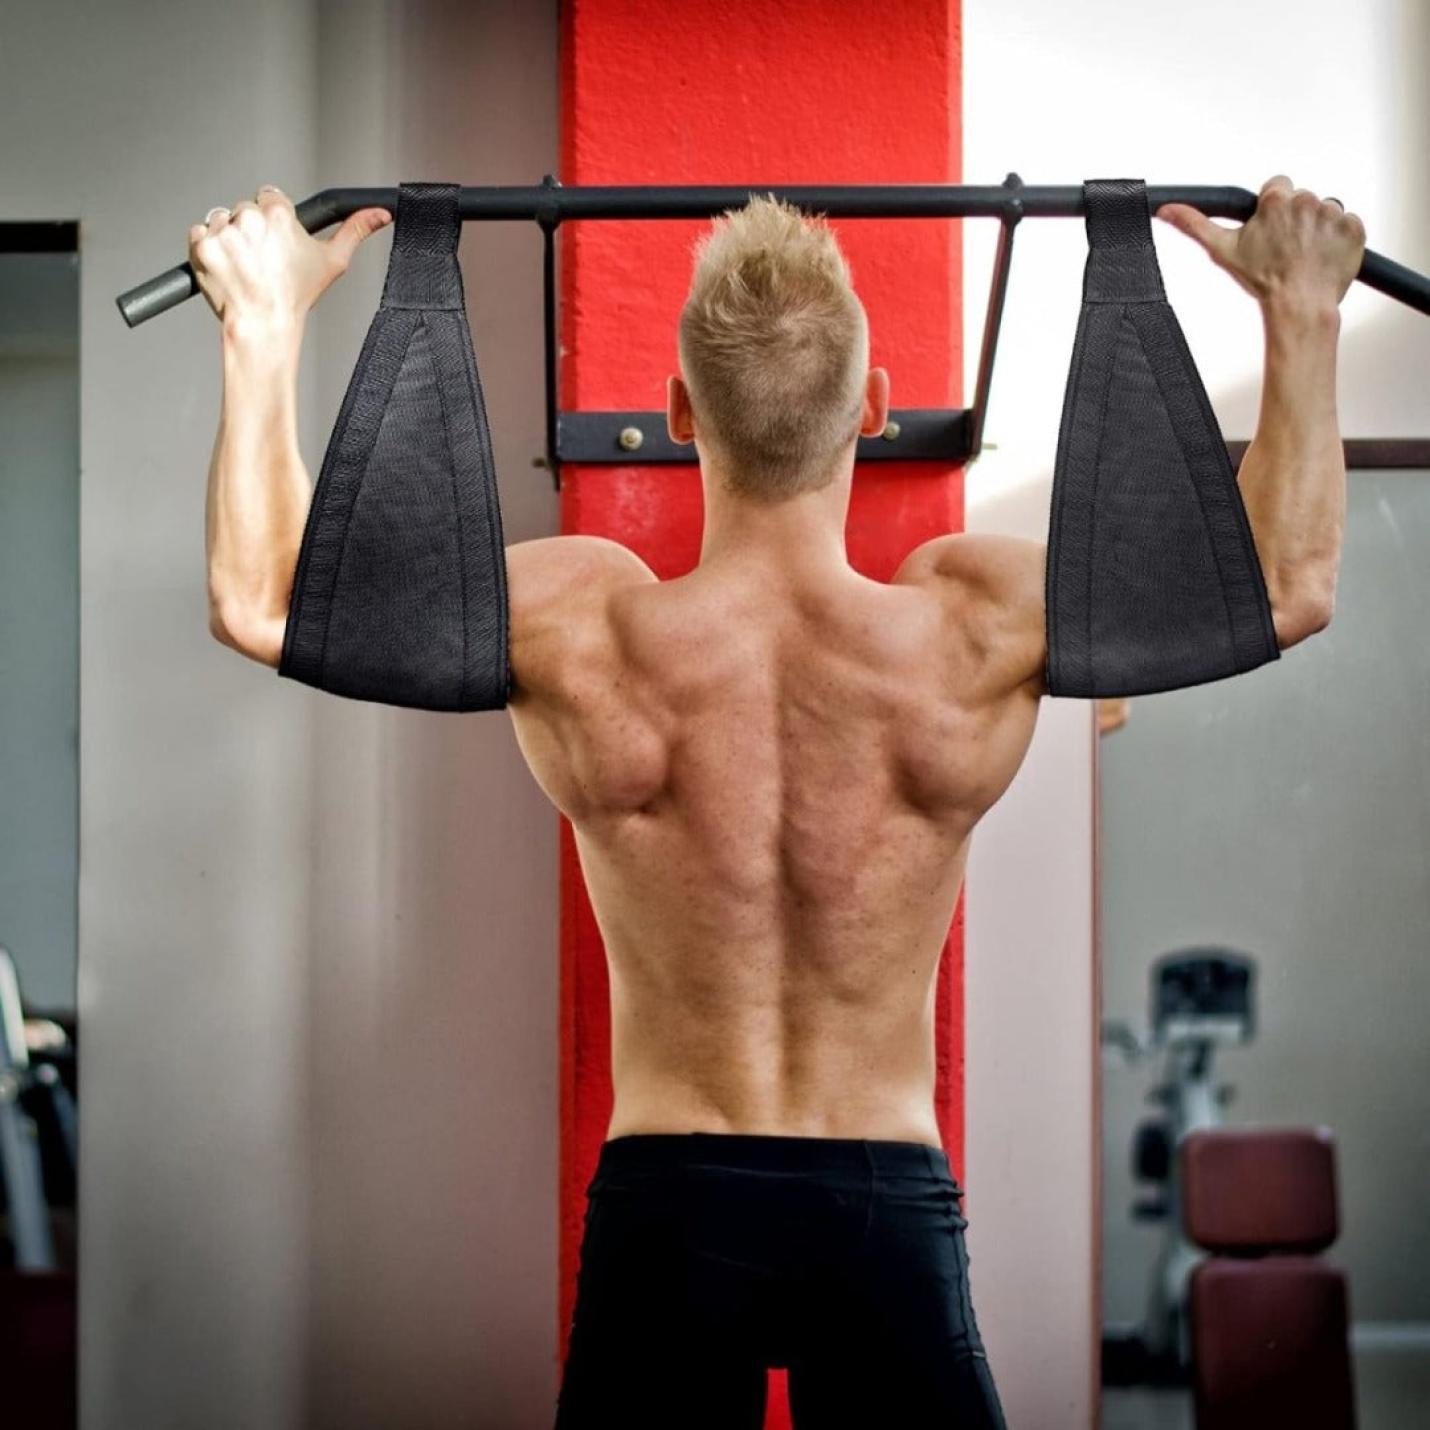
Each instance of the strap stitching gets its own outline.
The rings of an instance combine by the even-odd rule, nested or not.
[[[465,345],[462,352],[463,367],[474,414],[475,439],[483,461],[484,472],[490,474],[490,500],[482,504],[494,584],[500,597],[498,604],[498,648],[501,654],[501,674],[504,697],[509,704],[511,689],[511,673],[509,647],[509,610],[503,537],[499,527],[499,494],[496,467],[490,439],[489,424],[464,305],[459,314]]]
[[[1092,482],[1089,504],[1090,513],[1086,608],[1087,620],[1086,649],[1088,653],[1086,675],[1094,696],[1096,696],[1096,673],[1091,656],[1093,648],[1093,584],[1096,552],[1092,548],[1092,536],[1096,529],[1096,516],[1100,481],[1103,443],[1114,373],[1123,330],[1129,320],[1124,308],[1119,314],[1115,330],[1112,336],[1109,359],[1105,367],[1105,377],[1096,432],[1096,441],[1092,458]]]
[[[462,668],[460,700],[464,707],[467,697],[469,674],[469,635],[467,574],[462,514],[457,478],[457,465],[452,445],[451,425],[446,404],[439,362],[437,343],[429,341],[428,346],[429,361],[442,415],[444,442],[448,458],[447,466],[451,484],[452,500],[457,537],[459,580],[462,616]],[[425,311],[419,318],[421,326],[429,331]]]
[[[1076,402],[1070,399],[1081,390],[1081,375],[1089,345],[1088,324],[1080,312],[1074,340],[1074,371],[1067,388],[1060,434],[1065,430],[1067,435],[1065,459],[1069,466],[1073,460]],[[1058,651],[1056,682],[1061,682],[1066,663],[1059,648],[1058,633],[1061,626],[1061,612],[1055,566],[1049,560],[1045,574],[1045,619],[1048,623],[1046,668],[1050,690],[1055,681],[1053,666],[1054,652]],[[1066,519],[1068,483],[1056,481],[1056,461],[1053,487],[1054,508],[1050,520],[1049,551],[1061,541]]]
[[[1192,463],[1183,434],[1187,423],[1178,417],[1174,400],[1163,380],[1160,364],[1153,359],[1138,331],[1139,340],[1157,385],[1200,512],[1203,528],[1218,575],[1217,592],[1222,601],[1230,648],[1234,664],[1238,664],[1238,644],[1227,593],[1227,574],[1224,568],[1217,542],[1213,535],[1205,497]],[[1165,332],[1166,325],[1160,313],[1155,316]]]
[[[318,669],[321,676],[326,676],[326,655],[332,623],[333,596],[340,582],[342,570],[349,550],[348,533],[365,484],[373,454],[380,439],[383,422],[391,396],[391,386],[381,404],[379,419],[373,430],[371,443],[363,456],[361,469],[354,484],[352,499],[345,515],[331,581],[328,588],[327,610],[324,618],[323,637],[318,656]],[[393,366],[393,387],[401,376],[417,326],[414,321]]]

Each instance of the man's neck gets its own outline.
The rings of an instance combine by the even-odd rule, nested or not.
[[[705,509],[700,561],[702,567],[739,565],[788,572],[848,569],[845,533],[849,496],[849,476],[838,476],[825,487],[772,503],[729,494],[712,473],[705,478]]]

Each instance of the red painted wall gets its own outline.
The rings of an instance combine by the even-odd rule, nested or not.
[[[960,15],[956,0],[886,0],[877,6],[810,0],[728,0],[681,7],[664,0],[567,0],[562,17],[561,181],[566,184],[960,183]],[[676,321],[689,284],[691,243],[704,221],[574,222],[560,232],[562,409],[663,409],[665,376],[677,370]],[[961,226],[953,220],[847,220],[835,222],[871,325],[871,363],[888,367],[895,407],[962,406]],[[602,946],[567,825],[561,841],[561,1037],[560,1346],[565,1356],[585,1198],[610,1113],[608,991]],[[681,574],[697,562],[701,528],[701,491],[696,468],[568,467],[562,474],[562,530],[609,536],[632,546],[662,578]],[[851,563],[869,576],[887,580],[911,546],[963,525],[962,470],[938,464],[879,464],[857,468],[847,533]],[[945,1146],[961,1177],[963,1129],[962,899],[937,981],[938,1110]],[[787,1425],[781,1379],[772,1376],[770,1425]]]

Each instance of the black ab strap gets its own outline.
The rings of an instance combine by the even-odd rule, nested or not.
[[[1244,672],[1280,657],[1267,592],[1226,445],[1177,320],[1167,303],[1153,245],[1145,183],[1125,180],[1088,180],[1083,187],[1089,245],[1081,309],[1062,414],[1052,494],[1046,573],[1047,689],[1053,695],[1084,697],[1135,695],[1189,686]]]
[[[508,617],[504,547],[491,443],[456,254],[461,228],[455,184],[411,183],[399,187],[391,254],[381,305],[366,336],[324,457],[300,547],[279,673],[341,696],[433,710],[458,711],[502,708],[509,698]]]

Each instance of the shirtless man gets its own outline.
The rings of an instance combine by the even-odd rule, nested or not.
[[[1004,1423],[970,1302],[960,1203],[934,1114],[933,989],[974,826],[1010,784],[1029,746],[1044,686],[1044,543],[1007,536],[948,534],[913,549],[887,585],[851,569],[843,540],[857,435],[882,431],[890,402],[887,371],[868,367],[868,326],[832,230],[771,199],[752,199],[703,238],[679,327],[681,369],[667,384],[670,435],[697,446],[706,516],[698,567],[662,583],[634,553],[607,539],[566,535],[507,547],[515,735],[537,781],[571,823],[609,959],[614,1109],[589,1197],[577,1302],[557,1417],[559,1427],[760,1427],[768,1365],[788,1366],[792,1412],[800,1428]],[[207,541],[212,634],[250,658],[276,667],[312,485],[294,436],[295,379],[305,313],[389,215],[366,209],[323,242],[303,232],[285,195],[271,188],[190,230],[190,257],[222,328],[225,402],[209,475]],[[1361,221],[1277,174],[1264,185],[1255,217],[1233,230],[1175,204],[1157,214],[1193,238],[1262,305],[1266,361],[1260,424],[1238,474],[1283,649],[1326,627],[1333,608],[1344,512],[1344,471],[1334,389],[1340,301],[1361,264]]]

